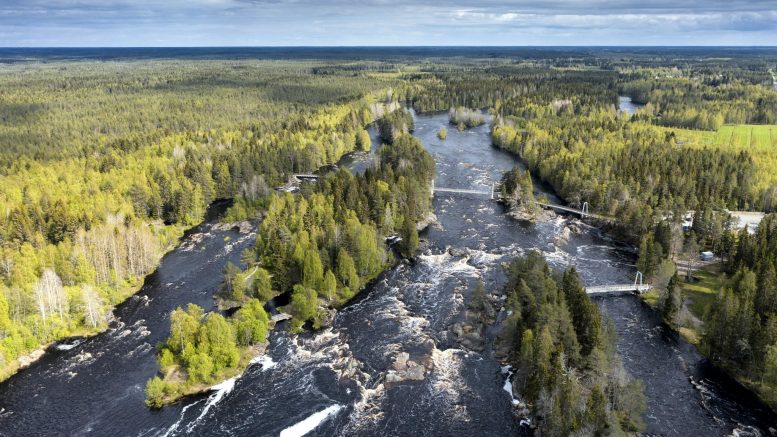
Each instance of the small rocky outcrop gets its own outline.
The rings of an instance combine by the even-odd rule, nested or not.
[[[568,243],[571,236],[571,233],[570,228],[565,226],[554,238],[554,242],[558,245],[560,245]]]
[[[416,227],[419,232],[434,224],[438,224],[438,218],[433,212],[429,212],[424,218],[417,223]]]
[[[392,364],[385,377],[385,383],[399,383],[407,381],[420,381],[424,380],[427,374],[427,367],[412,360],[407,352],[400,352],[397,355],[393,364]]]
[[[255,227],[249,220],[244,220],[239,222],[227,223],[218,223],[213,225],[213,229],[217,231],[226,231],[234,229],[243,234],[248,234],[254,231]]]
[[[507,213],[508,216],[516,220],[532,223],[540,223],[549,221],[556,217],[556,214],[551,210],[544,209],[537,206],[530,208],[523,204],[518,203],[512,204],[508,203],[509,209]]]
[[[327,328],[332,326],[336,317],[337,313],[336,309],[328,308],[321,308],[321,315],[318,320],[319,328]]]
[[[21,369],[28,367],[35,362],[41,358],[45,353],[45,349],[41,348],[33,351],[26,355],[21,356],[17,358],[19,365]]]
[[[481,334],[482,329],[482,325],[479,324],[475,325],[468,323],[456,323],[451,328],[451,330],[456,337],[456,341],[463,347],[466,349],[479,352],[484,350],[484,340]]]

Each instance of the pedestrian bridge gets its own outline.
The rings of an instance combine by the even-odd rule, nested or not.
[[[616,284],[612,285],[607,285],[586,287],[586,294],[608,294],[612,293],[635,292],[640,294],[651,289],[653,287],[648,284],[637,285],[631,284]]]
[[[587,294],[591,295],[610,294],[615,294],[627,292],[635,292],[638,294],[648,291],[653,287],[652,285],[643,283],[643,277],[642,273],[638,271],[636,274],[635,279],[633,283],[590,286],[585,288]]]
[[[497,183],[492,183],[490,191],[471,189],[464,189],[441,187],[436,187],[434,180],[432,180],[431,189],[432,194],[439,193],[451,193],[468,194],[488,196],[492,200],[498,200],[500,196]],[[581,209],[560,205],[535,201],[535,204],[544,208],[551,209],[576,214],[583,218],[590,217],[602,220],[612,220],[608,217],[589,213],[588,202],[584,202]]]
[[[450,193],[471,194],[488,196],[492,199],[496,198],[495,197],[496,189],[496,185],[497,184],[493,183],[490,191],[477,190],[473,189],[462,189],[454,188],[436,187],[433,179],[431,185],[431,190],[432,194],[440,192],[443,193]]]

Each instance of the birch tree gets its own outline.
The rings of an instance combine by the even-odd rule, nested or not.
[[[67,303],[67,297],[61,280],[54,270],[50,268],[45,268],[40,279],[34,287],[34,292],[39,312],[42,318],[45,319],[52,316],[56,313],[62,321]]]
[[[82,288],[82,300],[85,318],[86,323],[93,328],[97,327],[100,323],[100,319],[103,311],[102,309],[103,303],[100,296],[91,285],[85,284]]]

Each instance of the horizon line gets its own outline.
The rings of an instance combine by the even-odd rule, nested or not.
[[[777,45],[643,45],[639,44],[633,45],[615,45],[596,44],[592,45],[205,45],[193,46],[161,45],[135,46],[128,45],[106,46],[6,46],[0,45],[0,50],[9,49],[159,49],[163,48],[176,49],[201,49],[210,48],[214,49],[235,48],[255,48],[259,49],[268,48],[297,48],[320,49],[365,48],[777,48]]]

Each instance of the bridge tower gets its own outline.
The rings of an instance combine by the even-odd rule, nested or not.
[[[585,218],[588,214],[589,216],[589,205],[587,201],[583,203],[582,207],[581,218]]]
[[[492,182],[491,192],[490,199],[493,200],[494,200],[495,190],[496,183],[494,182]]]
[[[643,276],[642,272],[638,271],[637,272],[635,276],[634,285],[636,288],[637,286],[642,287],[643,285]]]

